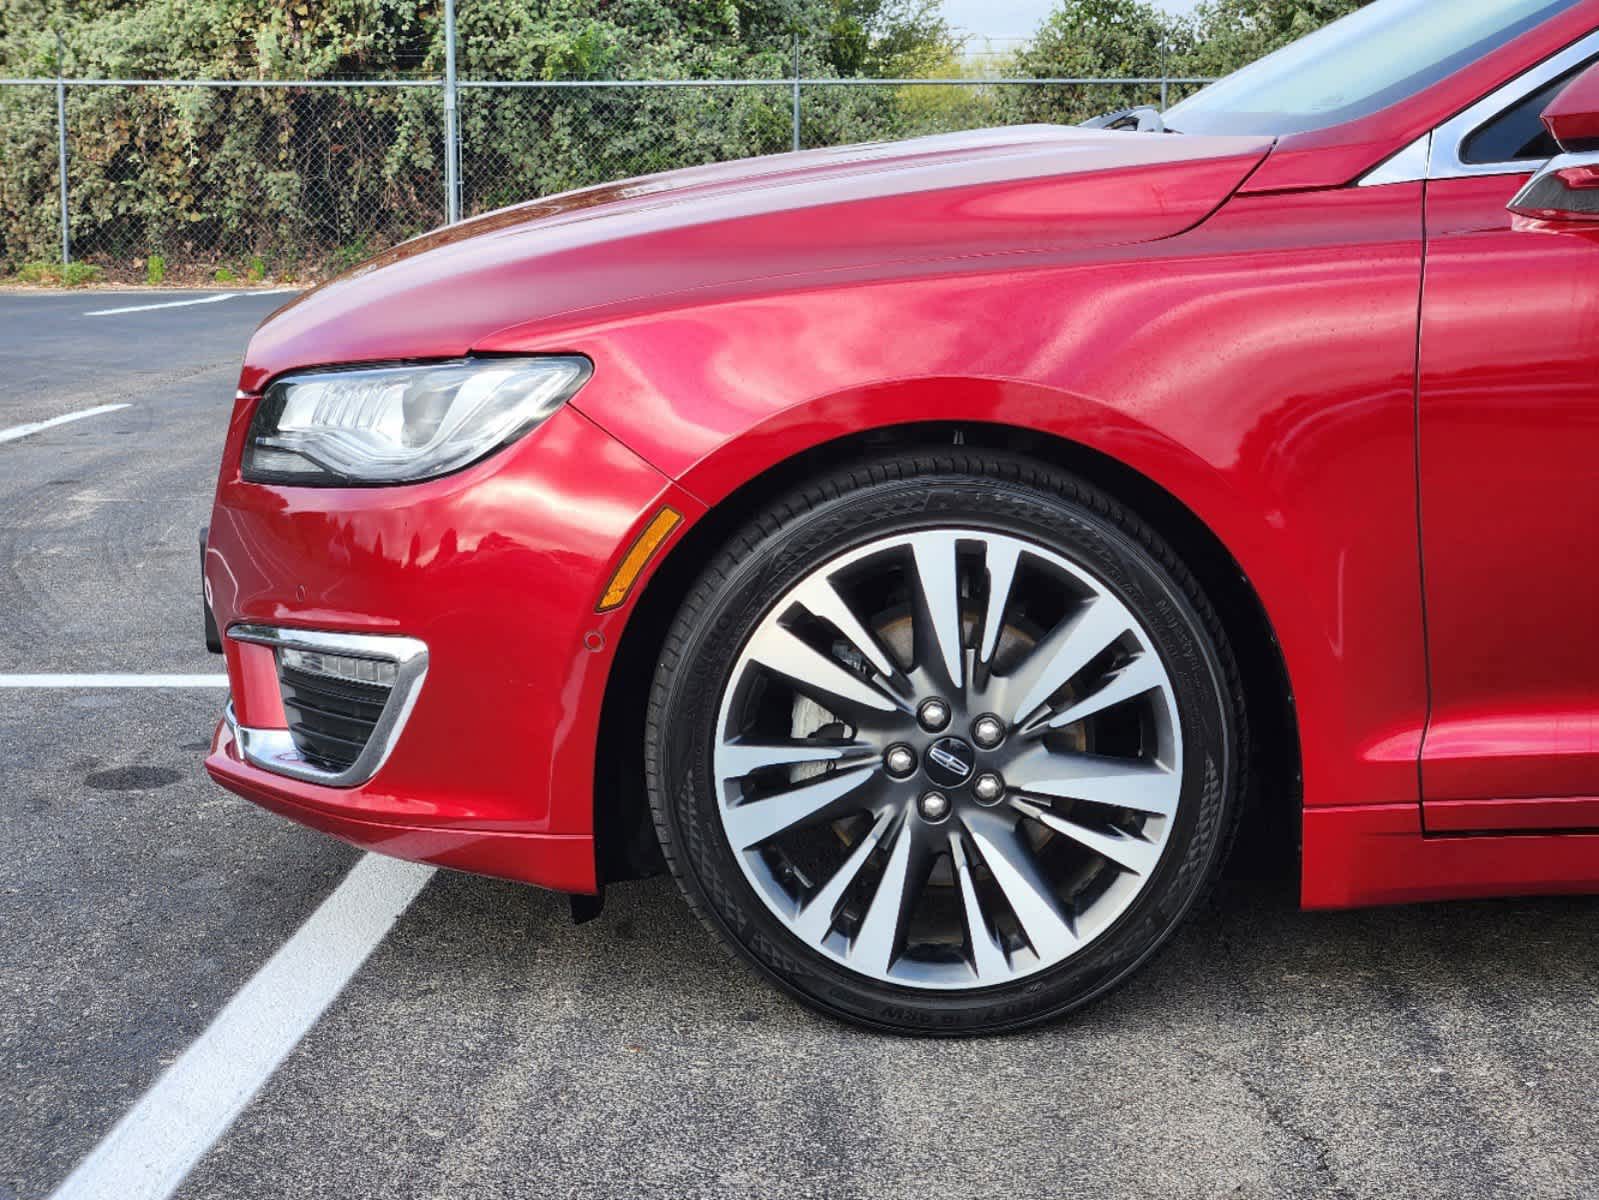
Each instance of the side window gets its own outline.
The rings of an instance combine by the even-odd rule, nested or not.
[[[1462,145],[1461,162],[1470,165],[1505,163],[1527,160],[1542,161],[1557,155],[1560,149],[1544,128],[1540,119],[1543,110],[1575,77],[1590,66],[1591,61],[1573,69],[1499,114],[1471,134]]]

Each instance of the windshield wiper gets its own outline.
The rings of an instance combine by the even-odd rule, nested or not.
[[[1161,110],[1153,106],[1143,105],[1120,109],[1082,122],[1080,127],[1095,129],[1129,130],[1160,133],[1169,132],[1166,128]]]

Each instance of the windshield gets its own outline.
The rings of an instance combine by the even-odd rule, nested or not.
[[[1238,71],[1173,107],[1164,115],[1167,128],[1190,133],[1283,135],[1328,127],[1372,114],[1429,86],[1580,0],[1379,0]]]

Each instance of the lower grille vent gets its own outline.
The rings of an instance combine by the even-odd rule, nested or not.
[[[226,637],[235,642],[271,648],[283,720],[268,727],[250,727],[231,719],[244,760],[264,770],[324,786],[347,788],[363,785],[384,765],[407,723],[427,673],[428,655],[424,642],[400,635],[353,633],[240,624],[229,627]]]
[[[358,683],[279,667],[283,702],[294,744],[308,763],[327,771],[342,771],[352,767],[370,739],[392,690],[387,686]]]

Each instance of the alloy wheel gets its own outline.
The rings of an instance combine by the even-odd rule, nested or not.
[[[1099,939],[1143,892],[1164,852],[1182,794],[1183,746],[1174,687],[1145,627],[1108,585],[1078,564],[1032,540],[974,525],[883,535],[815,567],[771,604],[743,646],[719,701],[713,771],[722,829],[747,880],[770,912],[802,943],[871,980],[915,988],[966,989],[1005,984],[1055,965]]]

